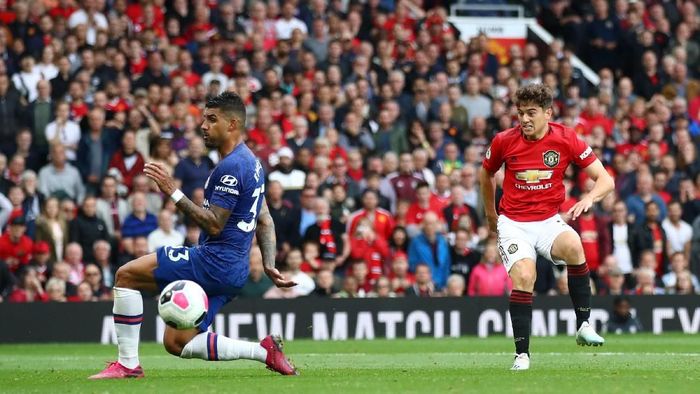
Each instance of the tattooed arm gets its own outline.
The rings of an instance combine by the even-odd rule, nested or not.
[[[212,204],[209,209],[200,207],[186,197],[182,197],[176,204],[177,208],[193,220],[208,234],[212,236],[219,236],[230,216],[230,211]],[[144,172],[146,176],[155,181],[162,192],[169,196],[173,194],[177,189],[173,180],[163,165],[159,163],[147,163],[144,168]]]
[[[297,284],[290,280],[285,279],[275,267],[276,243],[276,239],[274,223],[265,199],[263,198],[262,206],[258,218],[256,233],[257,241],[262,253],[264,270],[277,287],[292,287]]]

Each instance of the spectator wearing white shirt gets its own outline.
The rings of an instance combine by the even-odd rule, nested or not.
[[[304,22],[294,16],[295,6],[293,2],[287,2],[283,5],[280,19],[277,20],[275,24],[275,28],[278,40],[286,40],[290,39],[294,30],[298,29],[306,36],[308,32],[308,28]]]
[[[55,51],[52,45],[48,45],[44,47],[42,52],[41,61],[35,66],[35,70],[42,76],[42,79],[49,81],[53,79],[58,76],[59,70],[55,63]]]
[[[155,252],[157,248],[164,246],[176,246],[183,245],[184,241],[184,236],[180,233],[174,230],[172,213],[167,210],[162,210],[158,215],[158,228],[149,234],[147,239],[148,241],[148,248],[149,252]]]
[[[662,276],[662,281],[666,290],[671,290],[676,287],[677,281],[680,274],[688,271],[688,261],[682,252],[676,252],[671,256],[670,261],[671,271]],[[690,279],[694,289],[700,289],[700,283],[698,280],[697,276],[691,273],[690,275]]]
[[[77,158],[77,147],[81,137],[81,132],[79,124],[69,119],[70,111],[70,105],[66,102],[58,102],[56,109],[56,116],[55,120],[47,125],[45,131],[46,140],[51,144],[61,143],[66,149],[66,158],[70,161],[75,161]]]
[[[675,253],[680,252],[684,254],[686,261],[690,259],[691,240],[693,235],[692,226],[681,219],[683,213],[681,205],[678,201],[672,201],[668,207],[668,217],[662,221],[662,226],[667,238],[667,253],[669,257]]]
[[[43,78],[35,66],[34,58],[30,55],[24,55],[20,62],[20,71],[15,73],[12,77],[12,80],[15,87],[25,99],[27,103],[32,102],[38,97],[38,91],[37,84]]]
[[[202,77],[202,83],[205,87],[209,87],[210,83],[216,80],[220,82],[219,89],[219,94],[224,92],[227,88],[229,84],[229,78],[222,72],[224,65],[224,61],[220,55],[213,55],[210,64],[210,71],[206,72]]]
[[[100,13],[97,8],[98,2],[95,0],[83,0],[83,7],[71,14],[68,20],[68,26],[71,30],[75,29],[78,25],[84,25],[87,27],[86,42],[91,45],[95,44],[98,30],[108,30],[108,21],[104,14]]]

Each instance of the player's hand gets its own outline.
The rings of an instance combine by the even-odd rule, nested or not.
[[[145,164],[144,168],[144,172],[146,176],[154,181],[162,192],[168,196],[172,194],[176,189],[173,181],[164,165],[160,163],[151,162]]]
[[[570,216],[571,220],[575,220],[583,213],[589,211],[593,204],[593,200],[589,197],[585,196],[571,208],[569,210],[566,214]]]
[[[282,288],[287,288],[292,287],[298,285],[294,281],[288,280],[275,268],[265,268],[265,273],[272,281],[277,287]]]

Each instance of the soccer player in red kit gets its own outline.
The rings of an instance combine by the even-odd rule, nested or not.
[[[589,324],[591,291],[588,270],[580,237],[557,213],[565,195],[563,181],[566,168],[571,162],[583,169],[595,182],[594,188],[566,212],[573,221],[614,189],[614,181],[586,143],[578,137],[575,131],[556,123],[551,123],[553,97],[550,89],[540,83],[520,87],[515,96],[520,126],[497,133],[486,153],[480,176],[481,190],[490,231],[497,233],[499,253],[513,283],[509,306],[516,350],[513,370],[529,369],[529,340],[532,316],[532,294],[536,277],[536,259],[538,254],[558,265],[567,265],[569,291],[575,310],[578,330],[575,339],[579,345],[602,345],[604,341]],[[495,173],[504,165],[503,196],[497,213],[495,205]]]

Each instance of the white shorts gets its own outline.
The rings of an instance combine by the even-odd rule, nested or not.
[[[551,250],[554,242],[558,235],[566,231],[575,231],[557,214],[545,220],[529,222],[518,222],[508,218],[503,215],[499,215],[497,223],[499,253],[506,270],[509,271],[516,262],[522,259],[529,258],[535,262],[538,254],[546,258],[557,265],[566,265],[566,261],[553,259],[551,255]]]

